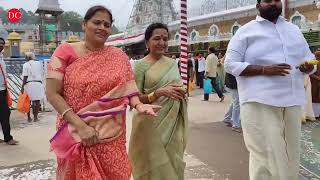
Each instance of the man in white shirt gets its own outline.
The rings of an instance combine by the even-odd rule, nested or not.
[[[260,14],[256,19],[241,27],[237,32],[230,42],[228,47],[225,64],[225,68],[227,72],[236,76],[241,106],[241,120],[244,138],[247,148],[250,153],[250,161],[249,170],[250,180],[297,180],[298,176],[300,155],[299,151],[300,147],[301,117],[302,112],[301,107],[305,104],[304,81],[304,75],[312,73],[316,68],[311,65],[306,65],[296,69],[296,67],[308,60],[315,59],[314,55],[310,52],[309,47],[301,32],[298,27],[286,21],[281,15],[282,9],[282,5],[280,0],[258,0],[257,5]]]
[[[38,114],[40,109],[40,100],[44,99],[45,95],[44,88],[42,83],[43,77],[43,68],[40,62],[34,60],[35,56],[32,52],[27,52],[26,55],[27,62],[23,64],[23,70],[22,74],[23,78],[23,82],[21,92],[22,94],[24,91],[29,95],[31,102],[32,100],[32,108],[35,122],[39,120],[38,118]],[[30,123],[32,120],[29,112],[28,114],[27,112],[28,120]]]
[[[2,143],[4,142],[9,145],[14,145],[18,144],[18,141],[14,140],[11,134],[10,133],[11,129],[9,120],[10,118],[10,114],[11,114],[7,99],[6,79],[6,67],[5,63],[3,59],[2,51],[3,51],[5,45],[5,41],[4,39],[0,37],[0,84],[0,121],[2,129],[2,131],[4,135],[4,140],[0,139],[0,143]]]
[[[200,53],[198,56],[198,77],[200,88],[203,88],[203,83],[205,71],[206,61],[202,54]]]
[[[208,50],[209,55],[207,56],[205,68],[205,79],[210,79],[211,81],[212,88],[216,91],[218,95],[221,100],[220,101],[221,103],[224,99],[224,96],[221,90],[217,84],[217,78],[216,80],[217,75],[218,61],[219,61],[217,57],[214,53],[215,53],[215,48],[213,47],[209,47]],[[208,101],[209,99],[209,94],[204,94],[204,101]]]

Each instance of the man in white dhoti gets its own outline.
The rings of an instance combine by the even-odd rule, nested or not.
[[[38,114],[40,109],[40,100],[41,100],[45,97],[44,88],[43,83],[42,85],[43,75],[43,68],[40,62],[34,60],[34,54],[32,53],[26,53],[26,59],[29,61],[25,63],[24,62],[22,75],[23,77],[23,82],[21,92],[25,92],[29,95],[30,99],[32,102],[32,108],[35,122],[39,120],[38,118]],[[32,119],[29,111],[28,116],[28,120],[30,123]]]
[[[301,107],[305,104],[304,75],[313,73],[316,68],[312,65],[305,65],[298,69],[294,68],[307,61],[316,58],[310,51],[307,43],[298,27],[287,21],[281,16],[282,10],[282,5],[280,0],[257,0],[257,8],[260,12],[256,19],[243,26],[239,29],[231,40],[228,47],[225,63],[225,68],[227,72],[236,76],[241,107],[241,120],[244,138],[246,146],[250,153],[249,172],[250,180],[298,180],[301,122],[302,111]]]

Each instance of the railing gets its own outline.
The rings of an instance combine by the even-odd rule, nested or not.
[[[20,94],[23,80],[22,77],[22,73],[23,65],[26,61],[26,59],[24,58],[4,58],[4,59],[6,66],[8,81],[9,91],[10,91],[13,102],[13,108],[17,107],[16,106],[17,101]],[[43,65],[43,73],[44,71],[43,78],[43,84],[45,87],[45,80],[47,72],[47,64],[49,60],[45,60],[43,61],[38,61],[41,62]],[[42,101],[42,109],[45,110],[46,98],[43,100]]]
[[[21,77],[23,65],[26,61],[26,59],[24,58],[9,58],[7,59],[3,59],[5,60],[8,80],[8,84],[9,88],[13,101],[14,102],[16,103],[20,93],[22,84],[22,77]]]

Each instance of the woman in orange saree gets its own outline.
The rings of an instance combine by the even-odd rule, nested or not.
[[[51,141],[57,143],[62,147],[67,144],[67,139],[63,139],[62,133],[70,131],[77,136],[78,142],[74,147],[75,155],[71,158],[68,156],[63,156],[55,151],[58,159],[57,173],[56,178],[66,180],[76,179],[91,180],[126,180],[130,179],[131,173],[131,168],[126,151],[125,142],[126,142],[125,127],[126,109],[127,105],[134,107],[138,112],[150,115],[156,115],[153,110],[158,107],[141,103],[138,97],[138,91],[128,58],[125,53],[115,47],[103,45],[111,33],[112,21],[112,16],[109,10],[102,6],[94,6],[86,12],[83,28],[85,32],[85,42],[70,44],[65,43],[59,46],[54,53],[48,69],[47,90],[47,97],[49,101],[58,113],[57,128],[58,131]],[[90,124],[90,122],[84,120],[90,118],[95,120],[96,124]],[[63,149],[62,154],[68,154],[69,149]],[[100,119],[101,115],[105,115],[106,119]],[[87,112],[83,112],[85,108]],[[83,115],[79,115],[81,111]]]

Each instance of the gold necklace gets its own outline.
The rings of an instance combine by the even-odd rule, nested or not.
[[[86,51],[92,52],[92,50],[90,50],[87,46],[85,42],[83,43],[85,50],[86,48]]]
[[[85,48],[86,49],[90,52],[92,52],[100,50],[106,47],[104,46],[100,48],[98,48],[94,50],[89,49],[85,42],[83,43]]]

